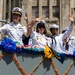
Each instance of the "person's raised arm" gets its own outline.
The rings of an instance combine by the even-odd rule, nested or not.
[[[27,24],[28,24],[28,17],[27,13],[25,13],[25,17],[24,18]]]
[[[29,37],[32,32],[32,27],[33,27],[35,23],[36,22],[32,21],[30,22],[29,22],[27,26],[27,30],[26,37]]]
[[[72,15],[71,17],[69,14],[68,19],[71,23],[68,30],[64,33],[63,32],[62,40],[63,40],[70,35],[73,29],[73,20],[74,22]]]
[[[36,20],[35,21],[31,21],[31,22],[27,23],[27,32],[23,34],[22,39],[22,40],[25,46],[26,45],[27,45],[30,38],[30,36],[32,32],[32,27],[36,24],[34,23],[41,21],[39,20],[43,20],[40,18],[36,18]],[[27,18],[27,22],[28,22],[28,18],[25,17],[26,20]]]
[[[29,37],[32,32],[32,29],[36,22],[38,22],[42,20],[42,18],[36,18],[35,21],[32,21],[28,23],[27,28],[27,33],[24,35],[27,37]]]

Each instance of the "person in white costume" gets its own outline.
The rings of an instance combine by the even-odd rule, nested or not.
[[[58,31],[59,27],[57,24],[50,24],[50,30],[51,34],[50,37],[52,41],[52,45],[55,40],[55,44],[56,43],[56,39],[54,38],[58,35]],[[53,40],[54,40],[54,41],[53,42]]]
[[[17,7],[16,7],[12,9],[12,22],[10,24],[6,24],[0,28],[0,32],[3,34],[6,34],[8,37],[9,38],[13,40],[13,41],[17,41],[21,43],[22,44],[23,44],[22,41],[22,36],[24,33],[25,35],[27,31],[25,26],[23,27],[20,23],[21,17],[24,16],[24,12],[21,8]]]
[[[75,37],[71,35],[70,35],[65,39],[64,40],[62,44],[63,44],[63,49],[67,52],[69,52],[73,54],[72,52],[75,51]],[[66,27],[62,29],[62,33],[65,33],[68,29],[68,27]]]
[[[29,35],[32,40],[32,45],[31,43],[32,48],[34,46],[41,48],[45,48],[47,45],[47,37],[45,35],[47,31],[46,30],[46,26],[45,28],[46,22],[44,20],[40,20],[42,21],[37,22],[36,31],[34,31],[32,30],[33,24],[28,26],[27,30],[28,28],[27,33],[27,35],[25,35],[29,37]],[[40,19],[39,17],[38,21]],[[35,24],[34,23],[34,25],[35,25]]]
[[[60,53],[63,53],[61,52],[66,53],[66,52],[63,48],[62,44],[64,39],[68,37],[71,33],[73,29],[73,19],[70,15],[68,18],[71,22],[71,23],[68,30],[66,32],[55,37],[56,43],[55,43],[53,39],[53,45],[50,37],[50,40],[48,42],[48,46],[52,48],[54,50]]]

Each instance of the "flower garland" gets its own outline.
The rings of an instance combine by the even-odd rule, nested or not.
[[[23,75],[27,75],[26,71],[21,67],[18,61],[14,55],[15,54],[11,53],[11,57],[13,58],[14,62],[18,68],[22,73]]]
[[[43,54],[44,50],[44,48],[39,48],[36,46],[35,46],[26,45],[22,47],[24,52],[35,54]]]
[[[53,58],[54,55],[50,48],[47,46],[46,46],[44,50],[44,57],[47,58]]]
[[[69,72],[73,66],[75,62],[74,60],[70,65],[68,69],[67,70],[63,75],[68,75]],[[57,69],[53,60],[52,61],[52,66],[56,75],[60,75]]]
[[[30,75],[34,75],[32,74],[37,70],[44,60],[46,58],[42,58],[42,59],[38,65],[35,67],[37,68],[35,68],[31,71]]]
[[[38,65],[37,64],[36,68],[33,69],[30,74],[27,74],[25,70],[21,67],[18,61],[14,55],[15,54],[11,53],[11,57],[13,58],[14,62],[23,75],[33,75],[33,74],[39,67],[45,59],[46,58],[42,58],[42,59]],[[51,58],[51,63],[53,68],[56,75],[60,75],[57,69],[53,60]],[[75,61],[73,61],[67,70],[63,75],[67,75],[68,74],[70,70],[73,66],[75,62]],[[5,56],[6,52],[4,52],[0,57],[0,59]]]
[[[67,70],[63,75],[67,75],[73,66],[75,62],[74,60],[70,65],[68,69]]]
[[[25,46],[20,44],[19,42],[15,41],[15,42],[9,38],[4,38],[1,42],[1,46],[0,44],[1,49],[5,51],[10,53],[15,52],[21,53],[24,52],[35,54],[43,54],[44,50],[44,48],[38,48],[37,46],[33,46],[33,47],[29,45],[25,45]]]
[[[0,54],[0,59],[1,59],[5,56],[6,52],[2,52],[4,53],[1,55]]]
[[[11,57],[12,57],[16,65],[23,75],[28,75],[25,70],[21,67],[18,61],[14,55],[15,54],[11,53]],[[29,75],[33,75],[33,73],[37,70],[44,60],[44,57],[40,62],[36,67],[36,69],[35,67]]]
[[[5,38],[1,41],[1,45],[6,52],[15,52],[16,50],[16,45],[14,41],[13,41],[9,38]]]
[[[57,69],[53,60],[51,59],[55,56],[54,55],[51,49],[47,46],[46,45],[45,49],[41,48],[37,48],[36,46],[32,47],[30,45],[26,45],[24,46],[20,45],[20,43],[12,41],[12,40],[8,38],[4,38],[6,39],[2,40],[0,47],[6,51],[5,53],[4,51],[2,55],[0,55],[0,59],[1,59],[5,56],[6,52],[10,52],[11,54],[12,59],[13,57],[14,62],[20,71],[23,75],[28,75],[24,69],[23,69],[14,55],[13,52],[18,52],[22,53],[24,51],[28,53],[38,54],[39,53],[43,53],[44,51],[44,56],[40,62],[31,72],[30,74],[29,72],[29,75],[33,75],[33,74],[39,67],[45,59],[46,58],[48,58],[52,60],[51,63],[53,68],[56,75],[60,75]],[[73,66],[75,62],[74,60],[70,65],[68,69],[67,70],[63,75],[67,75]]]
[[[52,61],[51,63],[53,68],[56,75],[60,75],[57,69],[53,60]]]

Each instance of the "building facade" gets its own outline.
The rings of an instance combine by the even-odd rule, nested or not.
[[[69,26],[68,15],[73,15],[74,17],[75,11],[75,0],[0,0],[1,2],[0,7],[1,5],[0,9],[1,7],[1,11],[0,15],[1,13],[0,19],[3,20],[8,20],[6,21],[11,22],[11,16],[12,8],[16,6],[17,7],[21,7],[25,12],[26,13],[28,14],[28,21],[34,20],[35,18],[39,17],[43,17],[47,22],[48,23],[56,23],[60,26],[59,31],[60,34],[63,27],[65,27]],[[24,19],[22,18],[21,22],[22,24],[26,24]],[[71,34],[73,34],[75,30],[73,30],[73,33]]]
[[[56,23],[60,26],[59,31],[61,33],[62,28],[65,27],[69,26],[68,15],[73,15],[74,17],[75,11],[75,0],[22,0],[22,6],[26,13],[28,13],[28,17],[29,15],[28,19],[30,20],[34,19],[38,17],[44,17],[45,20],[50,23]],[[73,30],[73,33],[71,34],[73,34],[75,30]]]

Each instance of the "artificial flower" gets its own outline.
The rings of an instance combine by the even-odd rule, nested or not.
[[[8,52],[15,52],[16,50],[16,45],[14,41],[9,38],[4,38],[1,42],[1,46],[4,48],[2,49]]]
[[[54,55],[50,48],[47,46],[46,46],[44,50],[44,57],[47,58],[52,58]]]

